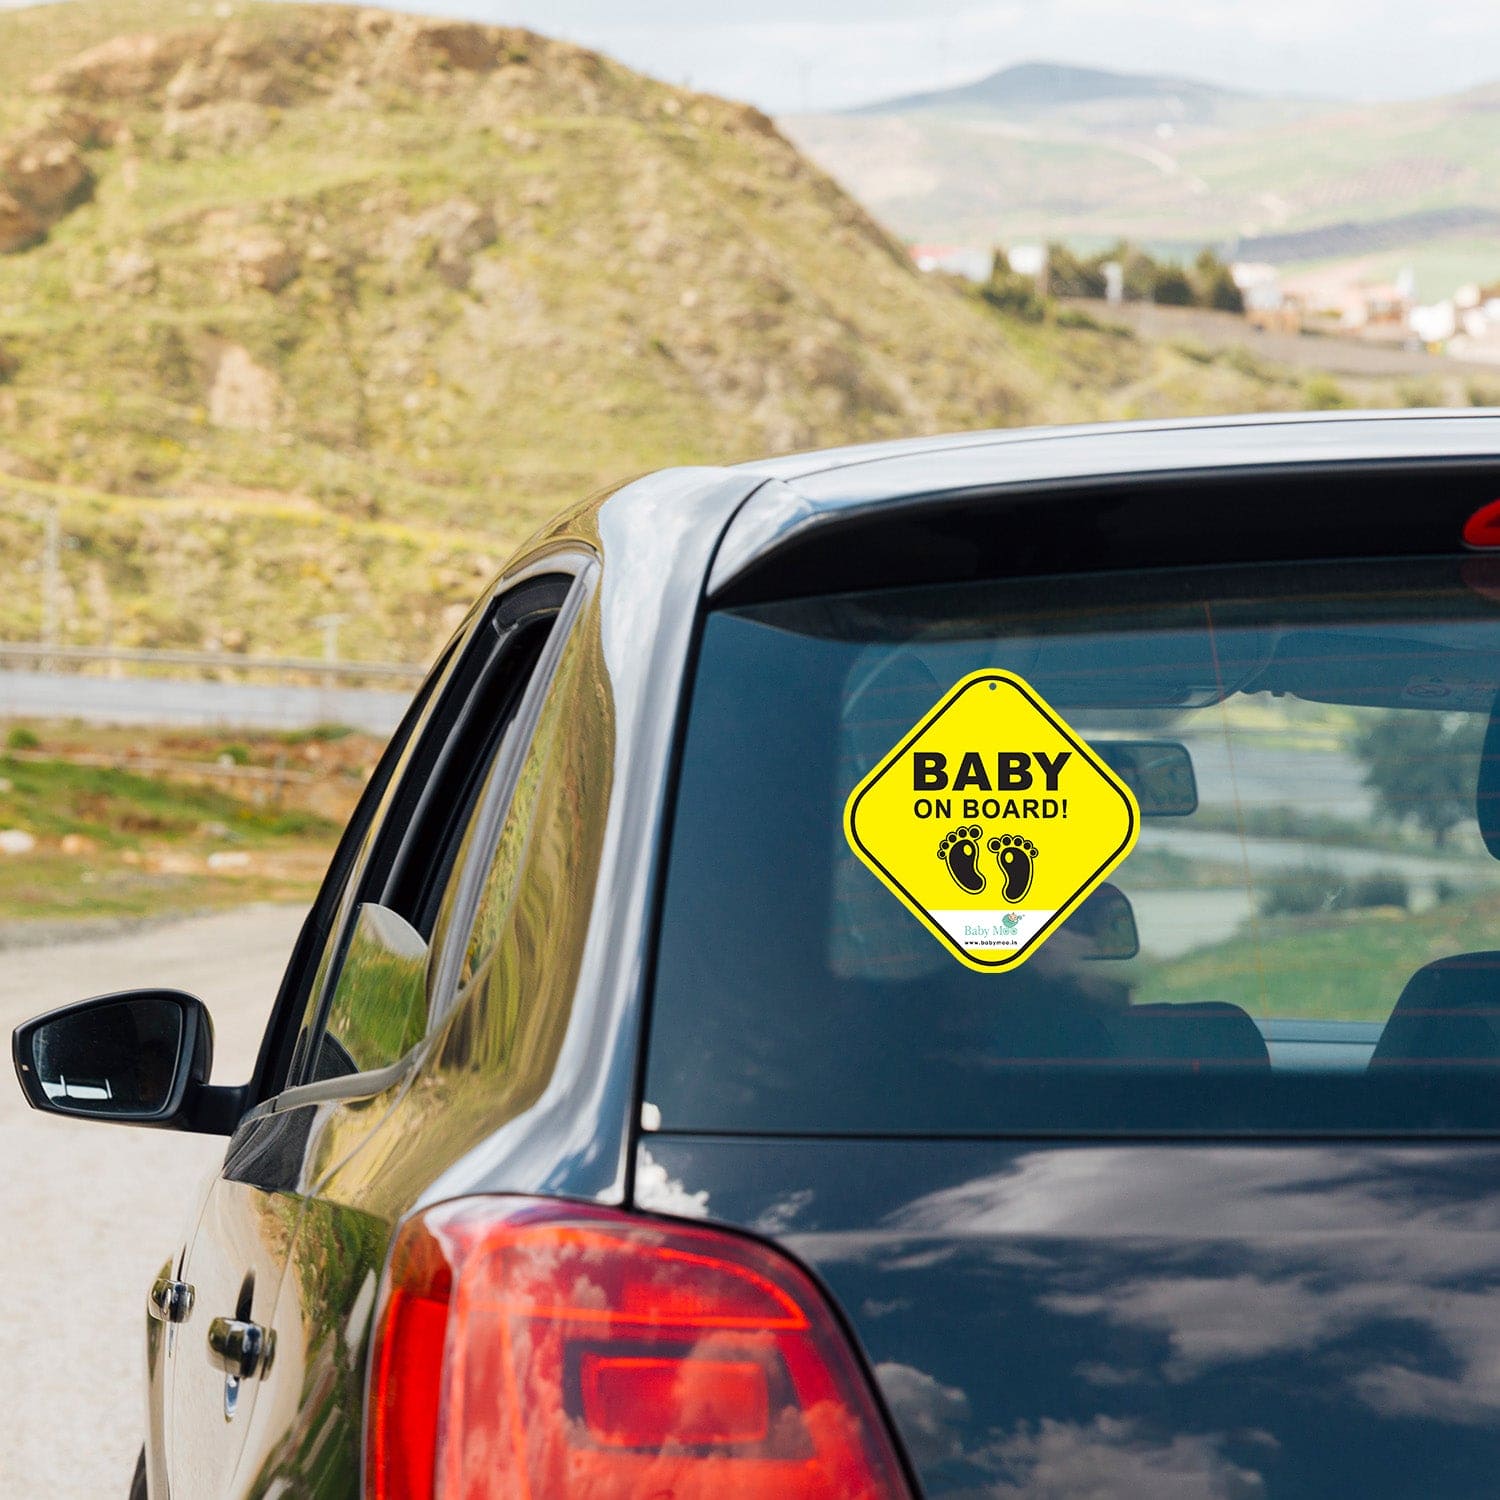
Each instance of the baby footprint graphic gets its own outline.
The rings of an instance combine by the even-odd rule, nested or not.
[[[982,830],[979,826],[960,826],[949,832],[942,840],[938,849],[938,857],[944,861],[952,878],[959,887],[969,894],[979,894],[985,890],[987,882],[985,875],[978,868],[979,846]]]
[[[1015,903],[1024,898],[1031,886],[1034,873],[1034,862],[1040,852],[1033,842],[1021,835],[1006,835],[989,838],[987,848],[995,854],[1004,880],[1003,897],[1008,902]]]

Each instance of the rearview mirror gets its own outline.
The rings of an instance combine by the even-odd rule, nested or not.
[[[212,1062],[212,1026],[206,1009],[196,997],[173,990],[138,990],[98,997],[41,1015],[17,1028],[13,1037],[13,1055],[19,1081],[31,1107],[58,1114],[144,1125],[179,1127],[207,1082]]]
[[[1120,776],[1133,793],[1142,816],[1189,816],[1197,810],[1198,798],[1192,759],[1185,745],[1169,741],[1109,741],[1093,740],[1090,747]]]

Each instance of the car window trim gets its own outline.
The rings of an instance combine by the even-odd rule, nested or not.
[[[251,1077],[241,1088],[254,1113],[262,1101],[279,1093],[297,1064],[296,1041],[322,955],[346,914],[346,898],[354,876],[362,864],[371,829],[377,824],[389,791],[413,742],[420,734],[434,700],[457,659],[462,638],[457,635],[444,646],[381,753],[375,771],[337,845],[317,895],[304,920],[286,964],[260,1045]],[[286,1034],[295,1023],[297,1035]]]
[[[420,1044],[401,1058],[382,1068],[321,1081],[295,1085],[268,1099],[244,1116],[244,1122],[286,1113],[301,1107],[336,1101],[354,1101],[373,1098],[396,1086],[410,1074],[422,1048]]]
[[[501,624],[495,616],[506,607],[507,595],[500,595],[484,608],[479,629],[467,639],[457,670],[469,680],[445,683],[445,691],[458,691],[452,701],[438,705],[443,717],[429,720],[399,771],[351,883],[342,926],[326,947],[316,1000],[304,1013],[303,1038],[291,1087],[359,1079],[400,1065],[400,1056],[369,1069],[316,1077],[329,1036],[344,1049],[333,1027],[333,1005],[339,995],[360,911],[375,904],[410,923],[407,906],[396,902],[397,894],[411,895],[410,882],[436,873],[451,851],[452,828],[434,829],[430,822],[449,793],[456,793],[451,755],[457,738],[470,731],[490,689],[499,686],[502,706],[490,728],[504,746],[519,720],[519,708],[536,674],[542,655],[524,644],[533,629],[541,628],[549,635],[555,627],[561,603],[526,602],[519,617]],[[430,1020],[430,951],[421,995]],[[515,585],[518,592],[557,576],[551,574]],[[512,698],[518,674],[521,678],[519,698]],[[557,580],[564,597],[572,587]]]
[[[281,1092],[296,1085],[292,1080],[308,1063],[309,1047],[302,1045],[303,1037],[311,1038],[317,1025],[303,1025],[311,1008],[317,1020],[322,1018],[330,994],[329,979],[334,966],[332,956],[339,951],[357,908],[372,850],[391,812],[393,802],[416,749],[430,729],[435,710],[445,694],[473,637],[475,625],[470,623],[449,643],[441,666],[429,678],[418,713],[399,750],[345,870],[342,884],[316,956],[316,965],[302,991],[297,1020],[297,1036],[293,1041]],[[475,613],[482,620],[483,609]]]
[[[596,558],[584,556],[535,668],[531,684],[517,709],[515,723],[520,731],[509,738],[487,774],[487,782],[471,816],[476,835],[466,867],[453,873],[443,906],[452,901],[452,910],[439,912],[429,964],[428,1034],[445,1019],[458,995],[463,964],[486,879],[526,758],[530,753],[542,712],[564,654],[594,593],[601,572]]]
[[[576,547],[538,556],[494,586],[476,612],[481,625],[499,599],[525,584],[547,576],[565,576],[571,580],[516,709],[501,748],[487,775],[495,787],[505,785],[505,795],[496,799],[508,808],[518,773],[530,746],[565,644],[574,629],[598,571],[597,557]],[[436,952],[429,958],[428,1017],[422,1040],[405,1055],[382,1068],[326,1080],[293,1083],[260,1102],[244,1118],[273,1114],[305,1104],[372,1097],[386,1091],[413,1069],[449,1006],[440,1002],[445,971]],[[335,932],[347,926],[372,842],[382,827],[388,798],[406,767],[407,757],[430,727],[431,713],[473,632],[451,653],[443,679],[428,696],[421,718],[409,737],[349,871],[335,921],[329,926],[325,952]],[[301,1060],[305,1067],[313,1054],[329,996],[328,974],[319,979],[318,1017],[307,1033],[313,1040]],[[489,810],[493,796],[483,793],[472,817]],[[467,870],[451,872],[449,879],[473,884]],[[504,765],[503,779],[495,774]]]
[[[410,854],[413,832],[430,806],[431,785],[410,788],[407,784],[432,734],[442,732],[444,743],[435,748],[431,770],[438,775],[447,742],[493,674],[503,674],[524,629],[526,617],[546,618],[549,639],[573,582],[568,583],[554,613],[541,609],[507,625],[486,649],[479,640],[509,596],[549,578],[570,577],[566,569],[546,566],[528,569],[508,579],[504,587],[494,588],[476,613],[477,624],[457,654],[452,674],[433,699],[433,710],[413,737],[411,751],[393,778],[388,798],[371,830],[345,898],[338,940],[329,943],[315,1001],[309,997],[312,1020],[304,1026],[308,1044],[301,1049],[301,1071],[291,1085],[296,1089],[312,1083],[355,1083],[366,1075],[353,1073],[336,1079],[310,1078],[328,1022],[328,1010],[343,963],[345,943],[358,907],[364,900],[382,901],[403,872],[402,861]],[[487,650],[460,700],[449,704],[445,696],[454,689],[453,675],[464,671],[474,650]],[[520,709],[541,665],[540,655],[528,670],[527,680],[507,728],[518,724]],[[391,832],[396,839],[385,867],[371,870],[381,842]],[[451,715],[446,727],[436,721],[436,715],[446,711]],[[372,1073],[380,1074],[403,1061],[396,1059]],[[358,1086],[349,1091],[362,1096],[369,1090]],[[511,737],[502,727],[501,745]],[[431,1015],[430,978],[427,990]]]
[[[569,575],[546,569],[539,578],[525,580],[487,602],[477,630],[469,637],[460,669],[468,679],[451,703],[443,703],[447,721],[440,725],[429,723],[416,753],[427,760],[420,777],[409,764],[387,812],[381,832],[395,835],[382,863],[365,867],[363,898],[402,913],[416,926],[419,912],[408,912],[400,897],[410,896],[413,879],[433,870],[435,857],[453,850],[446,837],[452,829],[433,827],[434,820],[442,820],[449,796],[455,792],[454,777],[473,770],[475,763],[454,759],[457,738],[485,725],[475,717],[482,697],[498,687],[501,698],[489,727],[503,735],[516,718],[525,690],[540,663],[544,638],[528,666],[521,661],[538,626],[549,636],[573,583]],[[496,744],[487,751],[491,763],[498,748]],[[521,693],[512,692],[519,676]],[[431,847],[437,835],[442,848]]]

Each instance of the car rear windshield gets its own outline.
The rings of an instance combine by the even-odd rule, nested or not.
[[[1476,559],[998,580],[770,603],[719,611],[707,618],[677,788],[655,979],[645,1096],[665,1130],[805,1134],[1475,1133],[1500,1127],[1500,741],[1491,726],[1500,671],[1500,582]],[[1137,792],[1139,837],[1097,895],[1018,967],[976,973],[855,854],[843,825],[850,794],[965,676],[998,669],[1023,683]],[[976,857],[1001,889],[1022,888],[994,851],[1018,830],[999,801],[932,798],[929,853],[962,885]],[[1062,836],[1042,820],[1025,824],[1035,862]]]

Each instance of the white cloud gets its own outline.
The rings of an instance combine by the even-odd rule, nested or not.
[[[921,1469],[964,1456],[960,1431],[970,1416],[970,1403],[964,1390],[944,1384],[919,1369],[897,1362],[885,1362],[875,1366],[875,1377],[898,1425],[913,1462]]]
[[[708,1190],[688,1191],[683,1182],[670,1176],[664,1164],[658,1162],[643,1147],[637,1169],[636,1196],[639,1205],[655,1212],[688,1218],[706,1218],[708,1214]]]
[[[887,1273],[982,1248],[991,1273],[1010,1270],[1039,1285],[1038,1306],[1057,1316],[1142,1332],[1165,1344],[1164,1352],[1079,1366],[1078,1377],[1104,1388],[1146,1381],[1191,1382],[1205,1373],[1268,1360],[1315,1362],[1368,1407],[1385,1416],[1426,1416],[1460,1424],[1493,1424],[1500,1413],[1500,1323],[1494,1315],[1495,1248],[1500,1209],[1486,1196],[1431,1191],[1445,1173],[1468,1170],[1465,1148],[1430,1148],[1417,1172],[1390,1148],[1210,1149],[1186,1153],[1125,1147],[1026,1152],[1010,1169],[920,1197],[870,1233],[804,1237],[797,1248],[819,1264],[866,1261]],[[1090,1260],[1048,1250],[1052,1238],[1105,1245],[1121,1234],[1133,1245],[1130,1255]],[[1241,1474],[1187,1465],[1184,1493],[1215,1494],[1214,1483],[1241,1483]],[[1081,1436],[1047,1435],[1045,1423],[1022,1444],[1047,1475],[1051,1449]],[[1119,1434],[1092,1433],[1081,1460],[1087,1464]],[[1191,1227],[1213,1226],[1207,1253],[1193,1253]],[[1055,1493],[1033,1475],[1012,1493],[1039,1496]],[[1155,1226],[1172,1226],[1176,1233],[1152,1243]],[[1193,1455],[1166,1454],[1172,1465]]]
[[[1150,1496],[1154,1500],[1254,1500],[1265,1492],[1261,1474],[1230,1462],[1220,1450],[1221,1436],[1178,1434],[1165,1441],[1146,1436],[1135,1422],[1100,1416],[1087,1425],[1045,1419],[1034,1425],[1022,1423],[1013,1434],[994,1446],[987,1458],[1003,1481],[984,1490],[985,1500],[1073,1500],[1085,1496]]]

